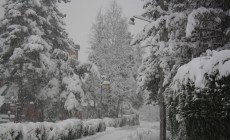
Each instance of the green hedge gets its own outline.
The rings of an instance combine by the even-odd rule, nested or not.
[[[168,111],[172,136],[172,139],[193,140],[230,140],[230,76],[226,77],[222,77],[221,79],[216,78],[215,75],[209,75],[206,77],[210,79],[205,88],[195,88],[193,81],[188,81],[188,85],[182,85],[182,90],[178,92],[176,96],[170,101],[168,107]]]

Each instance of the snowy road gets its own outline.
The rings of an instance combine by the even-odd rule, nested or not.
[[[141,122],[141,125],[139,126],[134,126],[130,127],[128,126],[120,128],[109,128],[104,132],[99,133],[95,135],[86,137],[79,140],[129,140],[130,138],[131,137],[139,132],[143,132],[141,131],[151,129],[151,135],[150,133],[146,134],[149,136],[147,137],[151,137],[151,140],[159,140],[159,123],[157,122],[153,123],[147,122]]]

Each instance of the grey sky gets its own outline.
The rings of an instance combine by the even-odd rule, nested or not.
[[[70,37],[73,38],[74,42],[80,45],[81,49],[79,53],[79,60],[84,62],[87,61],[87,55],[89,51],[90,46],[89,43],[89,36],[91,28],[92,25],[96,18],[97,13],[100,8],[105,9],[108,7],[111,0],[73,0],[69,3],[65,4],[60,4],[59,7],[60,10],[67,15],[66,19],[65,19],[67,26],[66,25],[67,33],[68,31]],[[134,15],[140,15],[142,12],[142,1],[140,0],[117,0],[120,6],[121,5],[123,9],[124,16],[128,18],[132,17]],[[134,26],[130,26],[130,30],[132,34],[135,34],[141,30],[146,23],[141,21],[136,21],[136,25]],[[3,9],[1,6],[0,10],[0,17],[4,16],[3,15]],[[0,0],[0,4],[2,5],[3,1],[5,0]]]
[[[104,11],[104,9],[108,8],[109,4],[110,4],[111,0],[72,0],[72,2],[68,4],[62,4],[59,9],[63,12],[67,14],[66,20],[65,20],[67,24],[67,30],[69,33],[70,37],[74,39],[75,43],[79,43],[81,47],[79,59],[82,61],[86,61],[87,59],[87,53],[88,55],[90,45],[89,44],[89,36],[92,24],[96,20],[96,16],[98,11],[101,7]],[[142,1],[140,0],[117,0],[120,6],[121,5],[122,6],[124,15],[128,18],[133,16],[134,15],[140,15],[142,12]],[[130,26],[130,31],[134,34],[141,30],[142,28],[144,23],[140,21],[138,23],[138,20],[136,26]]]

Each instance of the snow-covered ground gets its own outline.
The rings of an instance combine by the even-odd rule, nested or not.
[[[105,132],[97,133],[96,135],[90,136],[85,137],[79,140],[140,140],[140,137],[142,137],[142,139],[141,140],[159,140],[159,122],[143,122],[142,120],[140,126],[128,126],[119,128],[115,128],[109,127]],[[138,138],[139,136],[139,139],[136,138]]]

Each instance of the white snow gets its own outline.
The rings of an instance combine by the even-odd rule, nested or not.
[[[54,78],[52,79],[51,79],[45,88],[41,89],[41,91],[39,95],[39,98],[43,100],[48,100],[46,99],[52,100],[56,100],[57,97],[59,92],[60,92],[60,85],[58,79]]]
[[[151,22],[151,23],[146,25],[144,29],[146,33],[150,32],[151,31],[155,28],[156,29],[160,27],[161,26],[161,22],[162,23],[166,20],[168,16],[162,16],[155,21]]]
[[[33,4],[36,6],[41,7],[41,3],[39,2],[42,0],[32,0]]]
[[[182,22],[184,22],[185,21],[187,17],[185,13],[184,12],[182,13],[174,13],[169,15],[166,21],[166,28],[170,28],[168,27],[173,26],[177,25],[178,26],[182,24]]]
[[[207,74],[209,75],[214,74],[218,74],[216,78],[219,79],[230,75],[230,50],[224,50],[219,52],[215,51],[212,51],[208,50],[207,52],[207,56],[202,56],[194,59],[187,64],[182,66],[178,69],[177,73],[174,78],[172,87],[174,91],[178,91],[180,87],[181,84],[186,85],[189,79],[193,82],[194,82],[196,88],[197,87],[204,88],[207,81],[206,82],[205,75]]]
[[[120,140],[124,139],[133,133],[137,128],[137,126],[133,126],[131,127],[127,126],[125,127],[119,128],[115,128],[109,127],[108,130],[107,128],[105,132],[97,133],[96,135],[90,136],[85,137],[79,140]]]
[[[15,48],[13,54],[10,58],[10,60],[16,60],[22,57],[22,56],[24,52],[21,48]]]
[[[60,59],[67,60],[68,58],[68,52],[66,52],[60,49],[55,49],[53,52],[54,57],[58,59]]]
[[[140,124],[140,126],[127,126],[120,128],[114,128],[108,127],[105,132],[99,133],[93,136],[89,136],[81,139],[79,140],[141,140],[159,140],[159,122],[143,122],[143,120]],[[169,138],[169,133],[168,136]]]
[[[30,50],[31,52],[34,51],[42,51],[45,47],[48,51],[51,50],[52,47],[44,40],[39,36],[35,35],[31,35],[30,37],[29,35],[27,42],[29,42],[25,44],[25,46],[24,50]]]
[[[84,120],[83,123],[83,135],[84,137],[87,132],[88,132],[89,135],[93,135],[97,133],[97,132],[101,132],[106,130],[106,126],[103,120],[101,119],[92,119],[88,120]]]
[[[81,83],[80,79],[78,75],[74,74],[73,76],[67,76],[63,78],[62,82],[65,86],[66,84],[66,90],[67,88],[69,92],[71,92],[75,93],[79,92],[82,98],[84,96],[84,92],[81,87],[82,86]]]
[[[123,128],[109,128],[107,129],[106,133],[104,133],[102,131],[106,131],[106,125],[104,121],[105,120],[99,119],[83,120],[75,119],[69,119],[67,120],[61,121],[54,123],[47,122],[27,123],[10,123],[0,124],[0,138],[3,139],[15,139],[20,133],[23,137],[23,140],[37,140],[42,138],[40,137],[42,137],[49,140],[68,139],[75,140],[73,139],[79,138],[83,136],[85,136],[86,137],[82,139],[94,139],[98,137],[102,136],[101,133],[102,134],[108,134],[108,132],[112,132],[116,133],[114,138],[118,138],[122,136],[127,136],[133,132],[137,126],[133,126],[131,127],[127,126]],[[103,136],[104,137],[103,139],[107,140],[112,135],[104,135]],[[124,119],[122,123],[128,124],[128,120],[123,118]],[[115,118],[115,120],[117,119],[121,120],[122,118]],[[94,134],[100,132],[99,134],[95,135]],[[132,117],[135,115],[132,115],[128,117]],[[90,136],[88,135],[93,135],[95,136]],[[117,129],[118,131],[115,132]],[[137,118],[132,118],[135,119]]]
[[[32,15],[37,15],[35,11],[31,9],[28,9],[25,13],[27,16]]]
[[[5,90],[7,89],[7,85],[5,85],[1,87],[0,90],[0,108],[4,103],[5,97],[2,95]]]
[[[65,138],[69,136],[70,131],[73,133],[79,132],[82,126],[82,121],[77,119],[69,119],[67,120],[66,120],[55,123],[44,122],[40,123],[12,123],[0,124],[0,138],[5,139],[15,139],[15,138],[20,132],[23,136],[23,140],[36,140],[41,139],[42,135],[50,140],[53,139]],[[12,133],[10,132],[14,132],[13,135],[11,135]],[[40,132],[40,133],[37,131],[38,129]]]
[[[4,103],[4,96],[0,96],[0,108]]]
[[[10,30],[10,33],[8,34],[13,35],[21,31],[21,26],[19,25],[14,24],[14,25],[7,26],[9,27],[6,29]]]
[[[25,45],[24,50],[27,52],[32,52],[39,51],[43,51],[44,47],[42,46],[44,45],[38,44],[29,43]]]
[[[29,19],[30,22],[29,23],[32,28],[33,33],[37,35],[41,36],[45,34],[39,27],[40,26],[38,26],[36,21],[31,21],[33,20],[30,21]]]
[[[0,39],[0,46],[2,47],[4,45],[4,41],[1,37]]]
[[[187,20],[187,18],[186,13],[175,13],[168,15],[164,15],[157,19],[158,20],[153,21],[145,26],[143,31],[136,35],[134,39],[132,40],[131,44],[134,44],[140,41],[142,47],[151,46],[157,45],[157,42],[160,40],[161,28],[164,28],[164,26],[169,30],[173,30],[177,29],[177,32],[175,32],[176,36],[178,36],[180,30],[182,30],[181,26],[183,26]],[[151,36],[150,34],[151,32]]]
[[[52,61],[51,60],[48,55],[47,57],[45,54],[40,54],[41,64],[43,70],[46,70],[50,73],[54,73],[56,69],[56,64]]]
[[[2,93],[7,89],[7,85],[5,85],[1,87],[0,90],[0,96],[2,96]]]
[[[11,21],[7,19],[3,19],[0,24],[2,27],[2,25],[6,25]]]
[[[18,10],[10,9],[12,10],[9,10],[8,14],[9,12],[9,17],[16,17],[21,16],[21,12]]]
[[[111,118],[103,118],[104,123],[105,121],[106,126],[111,127],[115,126],[116,124],[115,120]]]
[[[221,19],[215,15],[222,13],[220,12],[223,12],[219,9],[214,9],[210,8],[200,7],[200,8],[193,10],[188,16],[188,20],[186,30],[186,37],[190,37],[191,36],[193,31],[194,31],[196,27],[201,26],[203,25],[199,23],[201,22],[200,18],[204,18],[206,17],[207,19],[207,15],[211,16],[215,21],[220,23],[221,21]]]
[[[77,109],[79,105],[78,101],[76,100],[75,95],[71,92],[68,96],[64,105],[65,108],[69,111],[74,110],[72,109]]]

